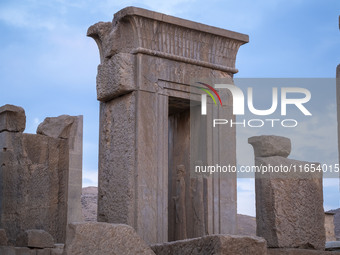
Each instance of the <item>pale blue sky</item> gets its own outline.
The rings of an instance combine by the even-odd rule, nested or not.
[[[223,28],[248,34],[250,38],[249,44],[242,46],[238,54],[236,66],[240,70],[236,77],[334,77],[336,65],[340,62],[340,33],[338,27],[338,16],[340,12],[340,0],[269,0],[207,1],[183,0],[161,1],[152,0],[134,1],[96,1],[92,0],[78,1],[54,0],[47,1],[37,0],[16,1],[2,0],[0,4],[0,30],[1,34],[0,47],[0,82],[1,86],[0,105],[8,103],[25,107],[27,118],[26,132],[34,133],[38,124],[47,116],[57,116],[62,114],[77,115],[84,114],[84,186],[97,185],[98,123],[98,113],[99,105],[96,99],[95,80],[99,58],[98,50],[94,41],[86,36],[87,27],[99,21],[111,21],[114,13],[127,6],[136,6]],[[239,211],[243,213],[254,214],[254,210],[249,208],[246,202],[253,201],[253,188],[242,180],[239,184]],[[325,186],[325,209],[339,207],[339,188],[333,178],[332,183]]]

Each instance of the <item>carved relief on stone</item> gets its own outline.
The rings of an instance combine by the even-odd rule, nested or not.
[[[184,165],[178,165],[176,171],[176,196],[173,197],[175,206],[175,236],[176,240],[178,240],[187,239],[186,220],[186,212],[185,207],[186,203],[185,194],[186,185],[185,182],[185,169]]]
[[[193,215],[193,237],[200,237],[206,235],[205,220],[204,196],[204,178],[200,175],[198,175],[191,179],[191,199]]]

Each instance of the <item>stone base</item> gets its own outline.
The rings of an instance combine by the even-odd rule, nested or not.
[[[0,246],[0,254],[7,255],[62,255],[64,251],[64,245],[62,244],[57,244],[56,243],[55,248],[36,249],[32,249],[25,247],[12,247]]]
[[[244,236],[228,235],[211,235],[199,238],[189,239],[171,242],[160,244],[152,245],[151,247],[154,252],[158,255],[163,255],[167,254],[176,255],[216,254],[231,255],[242,255],[246,254],[257,255],[267,255],[267,249],[266,242],[263,238],[257,237]]]
[[[315,250],[303,249],[285,248],[268,248],[268,255],[324,255],[339,254],[336,252],[325,251]]]
[[[53,238],[50,234],[43,230],[27,230],[18,236],[16,242],[16,246],[20,247],[37,248],[41,249],[44,248],[52,248],[54,247],[54,243]]]
[[[127,225],[119,224],[114,224],[95,222],[88,222],[86,223],[72,223],[68,225],[66,238],[65,251],[65,255],[74,255],[111,254],[133,255],[137,254],[142,255],[155,255],[150,248],[137,234],[133,228]]]

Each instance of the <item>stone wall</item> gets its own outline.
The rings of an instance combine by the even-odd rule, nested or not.
[[[37,248],[17,247],[1,247],[0,245],[0,254],[9,255],[63,255],[64,253],[63,245],[56,245],[56,247],[54,248]]]
[[[62,115],[58,117],[49,117],[45,119],[43,123],[40,124],[37,129],[37,134],[41,134],[50,137],[54,138],[67,139],[68,147],[68,169],[67,206],[67,223],[77,222],[82,220],[82,212],[80,200],[82,189],[82,159],[83,147],[82,149],[83,141],[83,116],[76,116]]]
[[[9,244],[14,245],[19,234],[28,229],[39,229],[44,230],[51,234],[56,242],[65,242],[66,226],[69,218],[82,220],[72,214],[78,210],[68,210],[71,208],[80,207],[80,196],[72,200],[69,200],[69,186],[73,169],[69,164],[73,162],[69,152],[74,149],[70,144],[73,139],[64,137],[55,137],[43,132],[38,131],[44,134],[24,134],[25,124],[25,114],[23,108],[10,105],[5,105],[0,108],[0,182],[0,227],[6,231]],[[63,134],[69,137],[70,131],[74,122],[79,123],[79,127],[82,127],[82,121],[81,117],[68,117],[72,119],[72,123],[66,123],[62,120],[57,121],[64,132]],[[78,143],[82,144],[82,130],[79,135]],[[81,191],[81,181],[77,180],[78,189]],[[39,128],[48,132],[49,128]]]

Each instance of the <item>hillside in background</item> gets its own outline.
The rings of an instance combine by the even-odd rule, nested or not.
[[[87,187],[82,189],[82,198],[81,196],[82,212],[84,221],[96,221],[97,219],[97,206],[98,188],[96,187]]]

